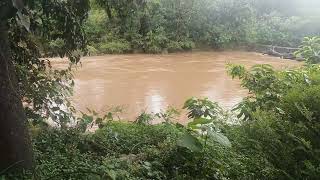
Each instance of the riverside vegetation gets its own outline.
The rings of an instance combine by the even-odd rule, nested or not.
[[[304,33],[290,32],[294,29],[286,25],[278,26],[294,16],[298,12],[285,12],[262,2],[250,4],[249,1],[197,1],[181,0],[127,1],[99,0],[91,2],[91,10],[89,11],[90,1],[26,1],[24,6],[17,0],[6,0],[0,3],[0,37],[1,43],[0,70],[0,123],[0,140],[1,144],[0,179],[6,180],[35,179],[69,179],[82,180],[107,179],[318,179],[320,174],[320,65],[320,38],[313,32]],[[188,112],[189,123],[185,126],[176,122],[175,117],[179,114],[179,110],[172,108],[160,113],[154,114],[143,113],[132,122],[117,121],[115,117],[122,110],[116,109],[104,115],[100,115],[93,111],[78,117],[68,98],[72,91],[72,64],[79,63],[81,51],[92,53],[119,53],[140,50],[144,52],[158,53],[166,49],[171,51],[191,49],[195,46],[207,45],[218,48],[241,45],[243,43],[270,43],[280,45],[296,45],[301,47],[295,54],[304,58],[306,64],[301,67],[279,71],[266,64],[254,66],[248,69],[241,65],[229,64],[227,70],[231,77],[240,79],[242,87],[249,91],[249,95],[231,111],[222,110],[218,104],[207,99],[192,98],[186,101],[183,108]],[[42,56],[68,56],[71,63],[67,70],[54,70]],[[314,37],[306,38],[300,42],[300,37],[314,34]],[[279,16],[272,12],[277,9],[284,14]],[[152,120],[161,119],[163,123],[153,124]],[[301,17],[302,21],[311,18]],[[260,18],[266,18],[263,22]]]
[[[228,72],[232,77],[241,79],[241,85],[249,90],[250,95],[238,105],[233,113],[224,111],[217,104],[206,99],[191,98],[186,102],[184,107],[188,112],[189,123],[185,126],[173,121],[179,111],[171,108],[164,112],[156,114],[142,113],[133,123],[117,121],[114,117],[117,111],[110,112],[101,117],[94,111],[79,118],[76,125],[68,128],[55,128],[42,124],[30,126],[37,167],[33,171],[4,176],[3,179],[306,179],[318,179],[320,171],[319,137],[320,129],[319,118],[320,108],[320,65],[308,64],[300,68],[282,71],[277,71],[268,65],[257,65],[251,68],[247,69],[240,65],[228,65]],[[298,53],[309,54],[319,51],[310,47],[319,47],[319,37],[305,40],[314,42],[309,47],[303,46]],[[312,62],[320,56],[310,56],[305,55],[307,62]],[[157,117],[162,119],[163,123],[152,125],[152,120]],[[99,127],[95,132],[87,131],[93,126]]]
[[[277,1],[273,0],[266,2],[259,0],[202,0],[198,1],[192,0],[135,0],[131,1],[125,0],[91,0],[91,9],[84,29],[88,36],[88,49],[90,55],[110,53],[123,53],[136,52],[153,53],[172,52],[189,51],[195,48],[209,48],[222,49],[242,46],[259,44],[285,46],[290,47],[296,47],[301,43],[301,39],[305,36],[313,36],[319,33],[320,27],[317,25],[320,20],[319,16],[312,14],[306,14],[306,11],[310,13],[311,3],[309,9],[299,10],[301,4],[301,0],[283,0],[280,5]],[[62,39],[51,40],[51,45],[64,48]],[[289,11],[290,7],[293,11]]]

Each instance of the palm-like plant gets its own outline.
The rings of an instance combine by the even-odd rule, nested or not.
[[[308,64],[319,64],[320,62],[320,36],[315,36],[317,37],[305,37],[303,42],[299,49],[295,54],[296,56],[300,56],[304,58]]]
[[[202,99],[198,99],[193,97],[193,98],[188,99],[185,103],[183,109],[187,109],[189,111],[188,114],[188,118],[192,119],[193,118],[197,119],[198,118],[208,118],[212,119],[216,118],[216,117],[218,113],[221,109],[217,103],[211,101],[207,98]]]

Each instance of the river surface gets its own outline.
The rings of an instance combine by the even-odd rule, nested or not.
[[[218,102],[222,107],[230,108],[242,100],[248,93],[245,89],[241,88],[239,80],[234,80],[226,73],[226,63],[242,64],[248,67],[257,64],[263,64],[268,63],[279,69],[297,66],[297,62],[250,52],[234,51],[226,51],[224,52],[196,52],[161,55],[134,54],[126,55],[110,55],[90,57],[86,57],[82,59],[82,66],[77,68],[75,72],[75,83],[74,94],[72,100],[77,110],[86,111],[87,108],[95,110],[100,113],[105,113],[112,107],[121,106],[124,111],[121,115],[122,118],[132,120],[142,112],[145,111],[155,113],[167,109],[168,106],[173,106],[181,109],[185,100],[191,97],[208,97],[210,100]]]

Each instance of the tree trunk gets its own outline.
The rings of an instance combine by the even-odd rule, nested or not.
[[[8,28],[6,19],[1,19],[0,26],[0,174],[14,169],[28,169],[32,168],[33,162],[32,146],[31,145],[29,133],[27,125],[27,120],[20,97],[17,90],[18,84],[10,52],[10,45],[8,39]]]
[[[111,23],[113,22],[113,18],[112,14],[111,7],[110,7],[108,2],[106,2],[106,12],[109,19]]]

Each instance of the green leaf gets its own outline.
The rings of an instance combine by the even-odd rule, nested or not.
[[[84,113],[82,118],[84,122],[84,123],[88,124],[92,122],[93,121],[93,117],[91,116],[89,116],[85,114]]]
[[[116,172],[113,170],[108,170],[107,173],[109,177],[113,180],[116,180],[117,178]]]
[[[196,118],[198,119],[194,119],[192,122],[188,123],[188,127],[193,129],[197,127],[195,126],[199,124],[201,125],[210,123],[214,120],[210,119],[202,118]]]
[[[195,137],[189,133],[186,133],[185,135],[181,137],[177,143],[178,146],[186,148],[190,150],[191,151],[196,152],[200,152],[203,148],[203,147],[200,141]]]
[[[30,31],[30,21],[29,17],[21,13],[21,11],[18,11],[17,16],[18,14],[19,21],[21,24],[22,25],[26,28],[27,31]]]
[[[209,138],[217,142],[222,145],[227,147],[231,147],[231,143],[228,138],[221,133],[219,132],[212,131],[208,131],[208,134]]]

